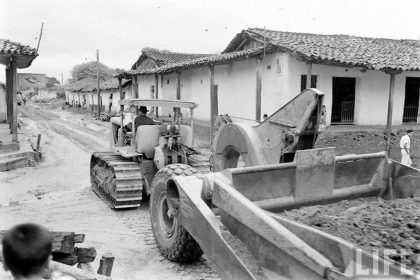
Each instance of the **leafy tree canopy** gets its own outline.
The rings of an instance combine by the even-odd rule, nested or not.
[[[72,70],[71,71],[71,78],[69,78],[67,82],[70,83],[87,78],[97,78],[97,65],[96,61],[92,61],[90,62],[82,63],[74,66]],[[117,71],[105,65],[106,64],[99,63],[99,76],[100,80],[104,81],[109,79],[113,77],[113,76],[117,74]]]
[[[48,77],[47,75],[46,80],[47,78],[46,87],[46,88],[50,88],[54,86],[56,84],[60,84],[60,83],[56,77]]]

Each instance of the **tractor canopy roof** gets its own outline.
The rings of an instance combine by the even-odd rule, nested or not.
[[[199,106],[198,105],[198,104],[188,101],[177,100],[155,99],[121,99],[123,100],[119,100],[119,105],[134,107],[142,106],[155,107],[161,107],[182,108],[186,108],[193,109]]]

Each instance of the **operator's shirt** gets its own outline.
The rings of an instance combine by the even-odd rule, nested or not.
[[[155,124],[153,120],[150,118],[144,115],[140,115],[135,118],[135,126],[136,128],[141,125],[153,125]]]
[[[403,135],[400,141],[400,148],[404,150],[405,150],[404,147],[407,147],[405,148],[410,149],[410,137],[408,135],[404,135],[404,137]]]

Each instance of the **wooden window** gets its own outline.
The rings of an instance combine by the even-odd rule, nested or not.
[[[305,90],[306,88],[307,75],[301,75],[301,91]],[[311,75],[311,88],[317,88],[317,75]]]

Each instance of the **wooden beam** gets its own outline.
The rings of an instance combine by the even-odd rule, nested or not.
[[[262,84],[262,60],[259,56],[256,60],[257,60],[256,77],[256,118],[255,116],[256,121],[260,122],[261,120],[261,102],[262,96],[261,98]]]
[[[100,265],[97,272],[98,274],[107,276],[111,276],[114,260],[115,259],[113,255],[111,253],[107,253],[103,255],[100,261]]]
[[[235,49],[234,51],[238,51],[242,49],[243,49],[244,45],[250,40],[248,39],[244,39]]]
[[[389,72],[390,76],[390,83],[389,92],[388,105],[387,124],[386,130],[387,136],[387,142],[386,151],[389,156],[390,148],[390,142],[391,134],[392,120],[393,106],[394,90],[395,84],[396,72]]]
[[[17,125],[17,80],[16,82],[17,76],[17,71],[15,58],[14,60],[13,57],[10,63],[11,82],[12,88],[11,87],[12,101],[12,120],[11,125],[12,131],[12,142],[18,142]]]
[[[75,249],[73,254],[77,256],[77,263],[86,263],[93,262],[95,259],[97,255],[96,249],[94,247],[82,248],[75,247],[74,249]]]
[[[97,86],[98,102],[98,117],[100,116],[101,110],[100,90],[99,73],[99,50],[97,49],[97,79]]]
[[[176,94],[176,98],[177,100],[181,100],[181,72],[179,71],[175,72],[177,73],[177,81]]]
[[[309,88],[311,88],[311,82],[312,78],[311,80],[312,74],[312,62],[307,62],[307,73],[306,86],[307,90]]]
[[[210,90],[210,119],[211,123],[210,132],[210,142],[212,145],[213,136],[213,132],[215,124],[215,118],[214,111],[215,111],[214,107],[218,105],[214,104],[214,65],[209,65],[209,70]]]
[[[155,76],[155,99],[159,99],[159,88],[158,90],[159,86],[158,88],[159,82],[159,77],[156,73],[154,76]],[[158,107],[155,107],[156,113],[156,118],[158,118]]]
[[[133,76],[134,86],[133,84],[134,88],[134,98],[139,98],[138,80],[138,76],[136,75]]]
[[[10,73],[10,69],[7,65],[5,70],[6,74],[6,101],[7,115],[6,113],[7,122],[9,125],[9,130],[11,127],[11,121],[10,123],[11,118],[11,114],[12,110],[11,105],[11,81],[10,77],[11,77]]]
[[[166,107],[171,107],[188,108],[190,109],[198,107],[196,103],[188,101],[174,100],[167,100],[161,99],[157,100],[153,99],[124,99],[119,101],[119,104],[131,107],[141,106],[145,106]]]
[[[192,132],[193,137],[192,138],[192,147],[194,147],[194,109],[192,109],[194,108],[190,109],[190,125]]]

